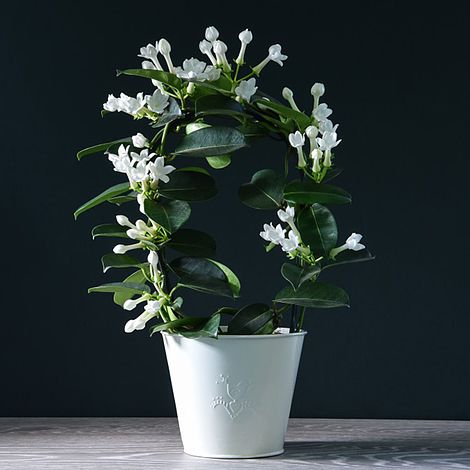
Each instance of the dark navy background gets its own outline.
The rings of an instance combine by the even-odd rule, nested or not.
[[[299,105],[310,110],[310,87],[316,80],[327,84],[325,99],[334,110],[333,121],[340,123],[337,161],[346,171],[337,181],[354,195],[352,206],[335,208],[342,240],[354,231],[364,234],[364,241],[377,256],[376,262],[340,267],[326,277],[349,291],[352,309],[308,311],[305,324],[308,331],[291,415],[309,417],[470,418],[470,314],[468,307],[468,57],[467,16],[458,3],[375,1],[349,2],[125,2],[37,2],[26,0],[3,5],[0,32],[2,111],[1,138],[2,168],[2,319],[0,331],[0,416],[167,416],[175,413],[165,358],[159,335],[149,340],[147,333],[124,334],[123,325],[130,315],[113,304],[109,295],[87,295],[86,287],[120,279],[121,271],[101,275],[99,257],[114,246],[111,240],[92,241],[89,232],[94,224],[110,222],[119,210],[105,205],[73,221],[72,211],[85,200],[121,179],[100,154],[77,162],[74,154],[81,148],[148,129],[144,122],[135,123],[121,114],[100,118],[100,108],[108,93],[149,91],[149,83],[138,78],[115,77],[115,69],[139,66],[138,47],[165,36],[172,43],[174,63],[199,53],[198,44],[207,25],[217,25],[234,58],[238,52],[237,33],[248,26],[255,36],[246,56],[253,65],[263,58],[269,45],[280,42],[289,58],[282,69],[271,63],[258,81],[264,92],[279,96],[285,85],[293,89]],[[219,259],[233,268],[243,282],[241,302],[269,301],[284,284],[278,272],[282,254],[265,255],[258,233],[263,223],[276,219],[274,213],[254,211],[238,203],[236,188],[260,168],[281,168],[284,146],[271,141],[258,143],[234,156],[232,166],[216,173],[221,193],[216,199],[195,205],[189,227],[207,229],[217,239]],[[187,313],[206,314],[225,301],[187,291]]]

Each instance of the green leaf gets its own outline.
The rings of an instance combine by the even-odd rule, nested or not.
[[[134,267],[139,268],[146,265],[146,263],[143,263],[129,255],[125,254],[115,254],[113,253],[104,255],[101,259],[103,270],[103,272],[107,272],[111,268],[121,268]]]
[[[157,332],[162,331],[169,331],[189,338],[208,337],[217,338],[218,329],[220,324],[220,315],[216,314],[209,318],[201,317],[186,317],[169,322],[156,325],[150,328],[151,336]]]
[[[174,98],[170,97],[169,100],[169,104],[165,111],[158,119],[155,123],[150,125],[154,128],[158,128],[163,126],[183,117],[183,115],[178,103]]]
[[[124,75],[137,76],[155,80],[175,88],[180,89],[182,85],[182,81],[175,75],[168,72],[156,70],[148,69],[128,69],[124,70],[117,70],[117,76]]]
[[[268,305],[257,303],[259,304],[252,304],[244,307],[237,312],[228,325],[228,334],[233,334],[248,335],[253,334],[261,329],[271,320],[272,320],[273,314]]]
[[[329,284],[318,282],[314,283],[310,282],[302,285],[295,291],[292,286],[287,286],[276,295],[275,301],[280,303],[317,308],[328,308],[349,306],[349,296],[343,289]]]
[[[250,117],[244,111],[242,106],[237,101],[222,95],[211,94],[203,96],[196,100],[195,107],[195,111],[196,117],[200,117],[208,115],[235,116],[239,116]]]
[[[111,237],[128,238],[126,232],[128,227],[123,227],[117,224],[104,224],[96,226],[92,229],[92,238],[94,239],[98,237]]]
[[[92,208],[103,203],[116,196],[118,196],[130,190],[129,183],[125,182],[113,186],[109,188],[97,196],[85,203],[77,209],[74,213],[75,220],[79,215]]]
[[[185,254],[200,257],[210,257],[215,256],[216,244],[213,238],[209,235],[201,231],[190,229],[180,229],[173,234],[170,240],[166,245],[168,247]]]
[[[241,286],[240,282],[238,278],[232,270],[225,265],[221,263],[211,259],[210,261],[215,264],[223,271],[229,283],[232,293],[233,297],[239,297],[241,288]]]
[[[169,265],[179,278],[178,285],[201,292],[229,297],[233,297],[233,291],[228,279],[223,270],[211,260],[205,258],[193,257],[182,257],[174,260]]]
[[[183,137],[174,152],[177,155],[181,155],[195,157],[208,157],[224,155],[231,153],[241,148],[246,147],[246,143],[243,134],[236,129],[228,127],[215,126],[213,127],[208,127],[197,130]]]
[[[253,176],[250,183],[243,184],[239,190],[239,197],[244,204],[255,209],[275,209],[280,206],[283,196],[284,179],[276,174],[273,170],[267,169],[256,172]]]
[[[308,204],[320,203],[323,204],[345,204],[351,202],[351,195],[347,192],[340,188],[335,186],[315,183],[314,181],[308,180],[300,181],[299,179],[288,183],[284,190],[284,199],[291,203]]]
[[[315,265],[311,266],[307,266],[303,267],[289,263],[284,263],[281,268],[281,273],[284,278],[290,283],[295,290],[305,282],[315,276],[321,271],[320,267]]]
[[[269,130],[265,127],[261,125],[254,122],[248,121],[242,125],[237,127],[238,130],[244,134],[246,139],[254,139],[259,137],[263,137],[269,134]]]
[[[94,287],[88,289],[88,293],[96,292],[113,293],[124,293],[133,295],[138,294],[150,293],[150,289],[147,285],[139,283],[129,282],[116,282],[114,283],[110,283]]]
[[[76,156],[78,160],[86,156],[98,153],[104,153],[108,151],[113,147],[122,144],[128,144],[132,142],[132,140],[129,136],[128,138],[119,139],[114,141],[104,143],[95,145],[91,147],[86,148],[79,151]]]
[[[210,175],[188,168],[190,169],[183,169],[173,172],[168,183],[161,184],[158,189],[159,193],[168,198],[186,201],[197,201],[206,200],[214,196],[217,192],[215,181]]]
[[[295,121],[302,132],[311,124],[311,119],[305,114],[301,112],[294,110],[289,107],[276,102],[260,99],[262,100],[255,100],[254,102],[260,109],[267,108],[275,112],[279,115],[287,119],[291,119]]]
[[[123,283],[132,283],[145,284],[146,280],[145,276],[141,269],[133,273],[124,279]],[[116,292],[113,297],[113,300],[115,304],[122,306],[126,300],[130,299],[136,294],[131,292]]]
[[[298,220],[298,226],[302,239],[310,248],[316,256],[328,256],[330,250],[336,246],[338,233],[336,222],[331,212],[326,207],[319,204],[315,204],[302,210],[299,215]]]
[[[211,167],[215,169],[222,169],[230,165],[231,161],[231,159],[230,155],[222,155],[220,156],[206,157],[206,160]]]
[[[127,194],[110,198],[107,202],[110,203],[115,204],[119,206],[127,202],[130,202],[135,201],[138,193],[134,191],[132,191]]]
[[[214,312],[214,314],[227,315],[231,315],[231,316],[235,315],[238,311],[238,309],[237,308],[229,307],[223,306],[225,307],[221,307]]]
[[[202,337],[217,338],[221,319],[221,316],[218,314],[214,314],[205,322],[196,329],[191,331],[185,331],[185,330],[178,332],[183,336],[189,338],[198,338]]]
[[[368,250],[364,249],[359,251],[346,250],[340,253],[336,256],[334,260],[330,259],[323,265],[322,269],[333,267],[340,265],[360,262],[369,261],[375,259],[375,257]]]
[[[191,211],[190,205],[186,201],[170,200],[160,202],[156,202],[149,199],[146,199],[144,203],[144,209],[147,216],[155,222],[163,226],[167,230],[172,233],[179,229],[189,218]]]

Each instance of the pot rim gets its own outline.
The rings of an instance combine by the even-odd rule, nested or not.
[[[279,333],[277,334],[253,335],[219,335],[217,338],[218,341],[224,340],[243,339],[271,339],[284,338],[298,336],[304,336],[308,333],[305,329],[298,332],[289,333],[289,328],[285,327],[280,327],[275,330]],[[192,338],[187,338],[178,333],[170,333],[166,331],[161,331],[160,333],[167,336],[174,337],[180,337],[185,338],[189,340],[208,339],[215,339],[213,338],[206,337]],[[224,330],[226,330],[226,326],[220,327]]]

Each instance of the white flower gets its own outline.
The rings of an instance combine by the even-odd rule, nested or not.
[[[102,105],[104,109],[110,112],[124,112],[134,116],[143,108],[145,104],[145,100],[142,93],[137,94],[136,98],[130,97],[123,93],[121,93],[119,99],[113,95],[108,95],[108,101]]]
[[[279,223],[275,228],[272,223],[263,225],[264,231],[260,232],[260,236],[265,240],[269,242],[273,243],[277,245],[284,239],[285,233],[286,232]]]
[[[165,160],[163,156],[155,158],[155,162],[151,162],[147,164],[147,168],[152,177],[154,181],[159,181],[160,179],[163,183],[167,183],[169,180],[168,174],[175,170],[175,167],[171,165],[165,165]]]
[[[169,99],[168,95],[163,94],[160,90],[155,90],[152,96],[146,94],[146,101],[149,109],[154,112],[158,114],[162,114],[164,110],[168,105],[168,101]]]
[[[199,48],[201,52],[202,53],[206,55],[207,55],[213,66],[216,66],[217,64],[216,60],[213,54],[212,53],[212,43],[204,39],[199,44]]]
[[[247,45],[252,41],[253,37],[252,32],[247,29],[243,30],[245,31],[240,32],[238,37],[241,42],[241,44],[240,51],[236,60],[235,61],[238,65],[242,65],[244,62],[244,57]]]
[[[147,147],[149,142],[147,138],[142,134],[140,133],[135,134],[137,135],[132,136],[132,142],[134,147],[137,148],[143,148]]]
[[[268,52],[268,56],[261,62],[256,66],[252,69],[255,73],[259,74],[264,67],[271,61],[275,62],[281,66],[283,66],[283,61],[289,57],[281,53],[281,45],[276,44],[271,46],[270,45]]]
[[[137,305],[146,300],[146,296],[142,296],[136,299],[129,299],[125,301],[123,305],[123,309],[130,311],[134,309]]]
[[[135,228],[135,225],[131,223],[127,217],[123,215],[116,215],[116,219],[119,225],[128,227],[133,228]]]
[[[159,302],[155,300],[152,300],[148,301],[146,306],[144,307],[145,311],[151,314],[155,314],[160,310],[161,306],[160,302]]]
[[[207,80],[210,81],[217,80],[220,76],[221,70],[210,65],[206,65],[206,63],[195,58],[194,58],[184,60],[182,67],[176,67],[175,72],[178,77],[188,80],[192,82],[197,81],[203,81]]]
[[[256,78],[250,78],[249,80],[245,80],[241,81],[239,85],[235,88],[235,92],[238,97],[247,102],[249,102],[252,96],[256,93],[257,89],[256,84]]]
[[[310,146],[310,150],[312,151],[317,148],[317,145],[316,138],[318,135],[318,128],[312,125],[306,128],[305,132],[307,136],[309,139]]]
[[[219,37],[219,33],[217,29],[213,26],[209,26],[211,27],[207,27],[205,31],[205,39],[211,43],[215,42],[218,38]]]
[[[174,73],[174,67],[172,62],[170,52],[171,54],[171,46],[170,44],[166,39],[162,38],[158,43],[159,51],[163,56],[167,65],[169,72]]]
[[[226,57],[227,47],[227,45],[223,42],[219,40],[217,40],[213,42],[213,50],[215,54],[217,63],[217,65],[222,66],[222,68],[226,71],[230,71],[230,66]]]
[[[365,245],[361,244],[362,234],[352,233],[347,239],[345,243],[339,247],[335,248],[330,251],[330,257],[334,259],[337,254],[345,250],[359,251],[365,249]]]
[[[325,91],[325,87],[324,84],[320,83],[316,83],[312,86],[311,91],[312,96],[316,97],[320,97],[324,95]]]
[[[149,43],[148,45],[140,48],[140,54],[137,56],[142,58],[149,59],[153,64],[155,69],[159,70],[163,70],[163,69],[158,59],[159,47],[159,45],[158,40],[155,44],[155,46]]]
[[[303,147],[305,143],[305,138],[304,134],[299,131],[297,131],[294,133],[289,134],[289,142],[292,147],[297,148]]]
[[[280,220],[287,223],[293,222],[295,214],[295,208],[290,206],[287,206],[285,210],[281,209],[278,210],[277,214]]]
[[[320,160],[321,162],[322,155],[322,151],[317,148],[316,148],[312,150],[311,156],[313,160],[312,173],[317,173],[321,171]]]
[[[116,154],[109,153],[108,156],[109,161],[111,161],[114,167],[114,171],[122,173],[129,174],[132,167],[131,161],[128,155],[129,146],[125,147],[122,143],[119,147],[117,156]]]
[[[337,140],[337,133],[335,132],[324,132],[321,138],[317,138],[316,140],[321,150],[325,151],[329,151],[340,143],[342,139]]]
[[[145,202],[145,198],[144,194],[140,193],[137,196],[137,202],[139,205],[139,210],[142,214],[146,215],[145,210],[144,204]]]
[[[147,166],[147,162],[145,161],[139,161],[136,166],[131,168],[129,174],[130,179],[135,182],[143,182],[146,178],[148,174]]]
[[[150,251],[148,256],[147,259],[147,260],[149,263],[153,268],[153,269],[157,270],[159,261],[159,257],[156,251]]]
[[[296,250],[299,246],[299,237],[291,230],[290,230],[287,238],[282,239],[280,242],[281,247],[284,252],[291,253]]]
[[[336,132],[336,131],[339,126],[338,124],[335,125],[334,126],[332,121],[328,119],[325,120],[320,122],[319,125],[319,129],[322,134],[326,132]]]
[[[149,155],[149,150],[147,149],[143,149],[139,152],[141,153],[131,152],[131,154],[130,154],[132,158],[132,163],[139,162],[146,162],[148,161],[155,156],[155,153],[150,153]]]
[[[161,68],[159,69],[151,62],[149,61],[143,61],[141,65],[142,65],[142,69],[151,70],[162,70]],[[157,87],[161,90],[163,91],[164,89],[162,85],[158,80],[152,79],[151,80],[153,85]]]
[[[325,121],[332,113],[333,111],[329,108],[328,107],[326,103],[322,103],[315,107],[312,114],[314,118],[321,122],[321,121]]]
[[[362,234],[352,233],[348,238],[345,243],[345,244],[349,250],[358,251],[365,249],[365,245],[359,243],[362,238]]]
[[[297,131],[294,133],[289,134],[289,142],[291,146],[297,149],[298,157],[298,167],[301,168],[305,167],[306,165],[302,149],[305,143],[305,135],[299,131]]]
[[[143,330],[147,322],[151,319],[155,317],[161,305],[156,301],[149,301],[148,303],[152,302],[156,302],[159,304],[159,308],[153,313],[151,312],[156,309],[151,307],[152,311],[144,310],[144,312],[135,319],[128,321],[125,325],[124,329],[126,333],[131,333],[136,330]]]
[[[135,244],[127,245],[120,244],[116,245],[113,249],[113,252],[117,254],[124,254],[128,251],[140,248],[143,246],[140,242]]]
[[[112,112],[121,111],[121,103],[119,99],[112,94],[109,94],[108,97],[107,102],[103,104],[103,109],[107,111]]]
[[[297,110],[295,111],[300,111],[294,100],[293,94],[292,90],[286,87],[284,87],[282,91],[282,95],[288,102],[292,109]]]

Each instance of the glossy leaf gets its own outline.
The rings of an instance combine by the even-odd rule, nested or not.
[[[349,296],[343,289],[329,284],[318,282],[305,283],[296,290],[291,286],[287,286],[276,295],[275,301],[280,303],[296,305],[307,307],[320,308],[328,308],[349,306]]]
[[[161,331],[169,331],[189,338],[208,337],[217,338],[218,330],[220,323],[220,315],[216,314],[209,318],[201,317],[187,317],[161,324],[156,325],[150,328],[151,335]]]
[[[83,149],[78,152],[76,156],[78,160],[86,156],[98,153],[104,153],[111,149],[112,147],[117,146],[121,144],[130,144],[132,141],[130,137],[126,138],[120,139],[113,141],[99,144]]]
[[[168,72],[156,70],[148,69],[127,69],[125,70],[118,70],[116,75],[124,75],[137,76],[155,80],[170,86],[176,88],[180,89],[182,85],[182,80],[175,75]]]
[[[171,233],[173,233],[181,227],[188,219],[191,213],[191,209],[188,203],[184,201],[174,200],[167,200],[159,202],[155,202],[147,198],[144,203],[144,208],[146,215],[155,222],[163,227]]]
[[[255,103],[256,105],[260,106],[260,109],[267,108],[273,111],[280,116],[291,119],[297,123],[301,131],[303,131],[311,124],[311,120],[306,114],[302,113],[280,103],[266,100],[256,100]]]
[[[208,157],[226,155],[246,146],[246,142],[242,133],[236,129],[228,127],[215,126],[213,127],[206,127],[195,131],[183,137],[174,152],[177,155],[182,155],[194,157]]]
[[[298,226],[302,239],[311,249],[316,256],[327,256],[332,248],[336,247],[338,233],[336,222],[331,212],[326,207],[319,204],[315,204],[302,210],[299,215],[298,220]]]
[[[165,112],[160,116],[156,122],[151,125],[154,128],[158,128],[170,123],[183,117],[183,115],[178,103],[174,98],[170,97],[169,100],[169,104],[165,110]]]
[[[206,157],[206,160],[211,167],[215,169],[221,169],[225,168],[230,165],[231,161],[231,157],[228,155],[222,155],[220,156]]]
[[[197,99],[195,105],[195,113],[197,117],[209,115],[236,116],[248,116],[244,111],[240,103],[232,99],[222,95],[210,94]]]
[[[127,194],[122,195],[113,197],[108,200],[107,202],[119,206],[127,202],[131,202],[135,201],[138,193],[134,191],[132,191]]]
[[[200,257],[209,257],[215,256],[216,244],[213,238],[209,235],[201,231],[190,229],[180,229],[173,234],[170,240],[166,245],[168,247],[185,254]]]
[[[73,213],[76,220],[80,215],[90,209],[105,202],[114,197],[122,194],[129,191],[129,183],[125,182],[113,186],[104,191],[81,206]]]
[[[288,263],[284,263],[281,268],[281,273],[284,278],[290,283],[295,290],[305,282],[315,276],[320,272],[320,266],[308,266],[302,267],[294,264]]]
[[[128,228],[121,226],[117,224],[104,224],[96,226],[92,229],[92,238],[94,239],[98,237],[109,237],[128,238],[126,232]]]
[[[96,292],[113,293],[124,293],[133,295],[138,294],[150,293],[150,289],[147,285],[139,283],[129,282],[116,282],[114,283],[110,283],[94,287],[88,289],[88,293]]]
[[[173,260],[170,264],[171,269],[176,273],[179,278],[178,285],[201,292],[229,297],[233,297],[232,288],[223,270],[209,259],[196,257],[183,257]]]
[[[235,314],[228,325],[228,333],[231,334],[248,335],[253,334],[262,328],[271,320],[272,320],[273,314],[268,305],[257,303],[259,304],[252,304],[244,307]]]
[[[225,265],[219,262],[214,260],[209,260],[213,263],[223,271],[227,279],[231,289],[233,297],[239,297],[241,288],[241,286],[240,282],[238,278],[232,270]]]
[[[275,209],[279,207],[283,198],[284,179],[276,174],[273,170],[267,169],[258,171],[254,174],[250,182],[242,185],[239,190],[239,197],[244,204],[255,209]]]
[[[190,168],[175,171],[171,175],[170,182],[161,184],[158,189],[159,193],[168,198],[186,201],[195,201],[206,200],[216,195],[217,191],[215,180],[209,175]]]
[[[103,270],[103,272],[107,272],[111,268],[121,268],[134,267],[139,268],[146,265],[146,263],[143,263],[129,255],[125,254],[115,254],[113,253],[104,255],[101,259]]]
[[[284,199],[291,203],[308,204],[320,203],[323,204],[345,204],[351,202],[351,195],[343,189],[335,186],[323,184],[319,184],[307,179],[302,181],[298,180],[293,181],[286,185],[284,192]]]
[[[375,259],[375,257],[368,250],[364,249],[359,251],[346,250],[340,253],[336,256],[334,260],[329,260],[323,265],[322,269],[324,269],[340,265],[360,262],[369,261]]]
[[[130,275],[124,279],[123,283],[132,283],[145,284],[146,279],[141,269]],[[122,306],[126,300],[130,299],[136,294],[131,292],[116,292],[113,297],[113,300],[115,304]]]

